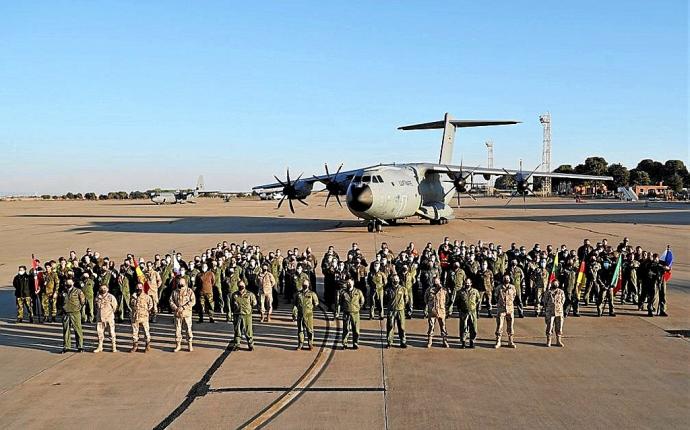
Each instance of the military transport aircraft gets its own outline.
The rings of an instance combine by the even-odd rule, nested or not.
[[[467,179],[474,175],[482,175],[488,180],[491,176],[514,175],[519,193],[524,196],[528,189],[528,180],[532,177],[544,177],[598,181],[612,180],[611,176],[600,176],[543,172],[524,172],[520,170],[460,166],[451,164],[456,128],[517,124],[521,121],[507,120],[453,120],[447,112],[443,120],[399,127],[400,130],[443,129],[439,163],[380,164],[341,172],[342,164],[335,173],[331,174],[326,166],[326,175],[303,178],[301,174],[293,181],[288,168],[285,182],[274,176],[278,182],[256,186],[253,190],[282,190],[282,196],[278,209],[287,198],[290,209],[294,214],[293,199],[306,206],[305,198],[310,195],[316,182],[322,183],[327,191],[326,206],[332,195],[342,207],[339,196],[345,196],[348,209],[357,217],[367,221],[368,232],[382,231],[382,226],[395,224],[397,220],[415,216],[428,220],[432,224],[445,224],[454,217],[453,209],[449,204],[453,197],[451,192],[468,193]]]
[[[200,191],[204,189],[203,176],[199,176],[195,190],[189,190],[165,191],[153,193],[151,195],[151,201],[157,205],[169,203],[170,204],[174,204],[178,203],[182,204],[187,203],[195,203]]]

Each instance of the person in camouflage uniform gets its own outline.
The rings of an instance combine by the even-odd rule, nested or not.
[[[170,308],[174,315],[175,329],[175,339],[176,345],[174,352],[180,351],[182,338],[182,326],[184,325],[186,329],[186,336],[188,343],[188,348],[189,352],[193,352],[192,311],[196,303],[196,299],[193,290],[188,287],[185,279],[179,279],[177,288],[173,290],[170,296],[169,303]]]
[[[248,342],[248,351],[253,351],[254,347],[252,320],[252,312],[254,307],[258,305],[256,297],[252,292],[248,291],[244,282],[239,282],[237,291],[231,295],[231,305],[233,314],[234,336],[234,343],[228,347],[234,351],[239,350],[242,336],[243,334]]]
[[[91,323],[95,322],[94,303],[94,279],[92,279],[89,272],[84,272],[82,276],[81,289],[84,294],[85,298],[85,305],[82,309],[82,323],[87,322]]]
[[[71,347],[71,330],[74,330],[77,346],[77,352],[83,352],[83,335],[81,321],[81,311],[85,302],[85,298],[83,292],[77,288],[75,288],[73,279],[66,279],[66,289],[62,292],[63,314],[63,353],[68,352]]]
[[[494,280],[492,271],[488,267],[488,263],[485,261],[481,263],[481,268],[476,276],[479,283],[477,288],[480,293],[481,298],[480,301],[480,305],[486,302],[489,318],[493,317],[492,308]]]
[[[136,293],[132,295],[130,303],[131,313],[130,317],[131,321],[133,345],[129,352],[132,353],[138,351],[139,331],[139,326],[141,325],[145,334],[145,347],[144,352],[148,352],[150,349],[150,343],[151,339],[149,325],[149,317],[154,305],[154,301],[148,294],[144,293],[143,284],[139,283],[136,286]]]
[[[232,309],[230,304],[232,295],[239,290],[239,283],[242,282],[246,284],[246,280],[243,275],[240,267],[235,263],[234,258],[227,270],[227,273],[225,278],[226,280],[225,300],[227,305],[226,322],[232,322]]]
[[[450,275],[447,279],[448,281],[450,293],[450,297],[447,308],[447,316],[451,317],[453,313],[453,308],[456,302],[456,298],[459,291],[463,288],[466,279],[468,279],[464,270],[461,266],[459,261],[458,263],[457,261],[453,263],[453,270]]]
[[[15,297],[17,309],[17,322],[22,323],[24,316],[24,308],[28,309],[29,319],[33,324],[33,305],[31,297],[31,293],[34,287],[33,277],[28,274],[25,266],[19,266],[17,275],[13,278],[13,286],[15,290]]]
[[[309,288],[309,282],[305,280],[302,285],[302,287],[295,295],[292,313],[292,319],[297,322],[298,340],[297,350],[302,349],[304,344],[305,336],[307,340],[307,345],[306,349],[311,350],[313,346],[314,339],[313,316],[314,309],[319,306],[319,300],[317,294]]]
[[[151,312],[151,323],[157,323],[157,316],[159,312],[159,301],[160,295],[159,290],[163,288],[163,281],[161,276],[157,270],[153,267],[153,263],[149,261],[146,265],[146,270],[145,275],[147,283],[149,287],[148,295],[153,299],[154,306]],[[171,283],[174,274],[171,274],[168,282]]]
[[[502,285],[497,290],[497,304],[496,327],[496,339],[495,348],[500,348],[504,324],[507,325],[507,332],[509,339],[509,348],[515,348],[516,346],[513,340],[514,332],[514,304],[516,292],[514,286],[511,282],[510,276],[504,276]]]
[[[407,289],[409,300],[406,310],[406,318],[408,319],[412,317],[414,308],[414,293],[415,273],[406,265],[402,267],[402,280],[403,286]]]
[[[427,341],[427,349],[432,347],[434,331],[436,323],[438,323],[442,338],[442,343],[445,348],[450,347],[447,340],[446,317],[446,310],[447,290],[442,285],[439,277],[435,275],[433,282],[433,287],[426,290],[425,298],[425,316],[428,322]]]
[[[639,292],[638,279],[638,270],[640,266],[640,262],[634,258],[634,253],[628,253],[624,261],[622,273],[623,277],[623,282],[621,296],[621,304],[623,304],[627,301],[632,303],[636,303]]]
[[[99,286],[99,293],[95,299],[97,328],[98,345],[94,352],[95,354],[103,351],[104,334],[106,327],[109,329],[112,347],[112,352],[117,352],[115,326],[115,313],[117,309],[117,300],[113,295],[108,292],[108,286],[106,284]]]
[[[518,264],[518,259],[511,260],[510,267],[508,273],[514,286],[516,291],[515,304],[517,308],[519,318],[524,318],[524,310],[522,296],[525,286],[525,275],[523,270]]]
[[[379,315],[379,319],[383,320],[384,302],[384,291],[387,281],[386,274],[382,271],[379,263],[378,262],[373,265],[373,270],[370,275],[371,306],[370,308],[369,319],[373,319],[375,312],[375,308],[378,308]]]
[[[575,317],[579,317],[579,306],[580,286],[577,281],[579,270],[579,265],[577,261],[577,257],[573,255],[568,258],[561,269],[560,283],[564,286],[565,300],[564,311],[564,315],[567,316],[571,308]]]
[[[342,345],[343,349],[347,350],[350,332],[352,332],[353,338],[352,349],[359,349],[358,345],[360,333],[360,311],[365,301],[363,294],[360,290],[354,288],[354,283],[351,279],[346,281],[346,287],[340,290],[338,298],[335,317],[337,318],[340,314],[341,308],[343,312]]]
[[[542,314],[542,306],[543,302],[542,297],[548,284],[549,274],[548,270],[546,269],[547,261],[545,260],[541,260],[537,268],[531,272],[532,294],[533,294],[532,298],[534,302],[535,316],[538,316]]]
[[[398,334],[401,348],[407,348],[405,326],[405,311],[410,301],[408,289],[404,285],[400,284],[400,280],[398,275],[393,275],[388,292],[388,296],[390,301],[387,314],[387,342],[386,347],[389,348],[393,342],[394,332],[394,325],[397,325]]]
[[[131,308],[131,299],[129,277],[127,276],[125,266],[123,265],[117,278],[117,283],[120,293],[118,297],[118,310],[119,308],[118,322],[122,322],[127,314],[131,318],[132,309]]]
[[[562,338],[562,334],[564,319],[564,307],[566,299],[565,292],[560,288],[560,284],[558,280],[554,280],[551,284],[550,288],[544,294],[544,312],[546,327],[545,333],[546,335],[546,346],[551,347],[552,335],[555,325],[556,341],[557,346],[563,347]]]
[[[41,294],[42,307],[44,314],[44,321],[56,322],[57,310],[58,305],[57,301],[58,297],[59,282],[59,278],[54,269],[52,264],[46,264],[46,271],[43,278],[43,284]]]
[[[478,308],[481,302],[481,296],[478,290],[472,287],[472,279],[466,278],[463,286],[459,291],[457,297],[457,305],[459,312],[459,335],[461,343],[461,348],[465,348],[465,342],[468,330],[469,332],[469,348],[474,348],[474,342],[477,336],[478,314]]]

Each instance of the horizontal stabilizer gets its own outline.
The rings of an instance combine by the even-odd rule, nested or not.
[[[519,123],[522,121],[510,120],[450,120],[449,123],[456,127],[462,128],[467,127],[491,126],[498,125],[510,125]],[[436,129],[443,129],[445,125],[445,121],[435,121],[426,123],[416,124],[398,127],[399,130],[413,130]]]

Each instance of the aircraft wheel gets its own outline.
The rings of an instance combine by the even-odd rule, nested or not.
[[[439,225],[440,223],[440,221],[439,220],[431,219],[430,222],[431,225]]]
[[[383,226],[381,222],[376,222],[375,224],[375,228],[376,232],[382,232],[383,230]]]
[[[374,231],[374,223],[370,221],[367,225],[367,231],[371,233],[372,232]]]

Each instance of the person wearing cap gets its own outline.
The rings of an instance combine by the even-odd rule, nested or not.
[[[276,286],[277,282],[273,274],[269,270],[269,266],[267,262],[262,265],[261,273],[258,276],[258,280],[260,287],[260,306],[261,322],[270,322],[273,309],[272,302],[273,304],[273,290]]]
[[[248,350],[253,352],[254,346],[252,319],[252,315],[253,309],[257,304],[256,296],[251,292],[247,290],[245,282],[241,281],[238,285],[238,290],[232,294],[230,303],[233,314],[234,342],[227,347],[234,351],[239,350],[242,336],[246,338],[248,345]]]
[[[386,347],[389,348],[393,342],[394,334],[394,326],[397,326],[399,340],[401,348],[407,348],[405,325],[405,311],[410,301],[408,290],[401,282],[397,274],[396,274],[392,276],[391,284],[387,292],[390,302],[387,314],[387,342]]]
[[[96,314],[98,346],[94,351],[95,354],[103,351],[104,334],[106,327],[109,329],[112,347],[112,352],[117,352],[116,342],[115,321],[115,313],[117,309],[117,300],[114,295],[110,294],[108,291],[108,286],[104,284],[99,287],[99,293],[96,297],[95,301],[96,309]]]
[[[94,280],[91,276],[91,272],[85,271],[82,275],[82,280],[80,283],[80,287],[85,297],[85,305],[82,309],[82,323],[87,322],[91,323],[95,322],[94,307]]]
[[[63,353],[68,352],[71,347],[71,330],[74,330],[77,347],[77,352],[83,352],[83,336],[81,320],[82,311],[85,301],[84,293],[79,289],[74,287],[74,279],[66,279],[66,289],[62,292],[63,314]]]
[[[43,278],[43,282],[41,298],[42,309],[44,313],[44,321],[56,322],[58,302],[57,304],[59,284],[60,283],[59,278],[54,268],[54,264],[46,264],[46,271]]]
[[[375,262],[373,265],[373,269],[370,275],[369,281],[371,294],[370,304],[371,304],[369,315],[369,319],[373,319],[377,307],[378,309],[378,317],[381,321],[383,319],[384,303],[384,291],[387,281],[387,276],[381,268],[381,263]]]
[[[150,349],[150,343],[151,339],[149,327],[149,317],[154,305],[153,298],[144,292],[143,283],[136,283],[136,293],[132,294],[130,303],[131,313],[131,320],[133,344],[130,352],[135,352],[138,350],[139,332],[139,325],[143,328],[145,335],[145,347],[144,352],[148,352]]]
[[[447,284],[449,287],[450,294],[450,298],[448,302],[447,311],[447,316],[451,317],[453,313],[453,308],[456,302],[457,294],[462,288],[467,278],[466,274],[464,270],[461,266],[459,261],[455,261],[453,264],[453,270],[450,275],[447,279]]]
[[[24,316],[24,308],[28,308],[29,321],[33,323],[33,306],[31,297],[34,286],[34,282],[32,276],[29,275],[26,270],[26,266],[18,266],[18,271],[13,280],[13,286],[15,290],[15,295],[17,310],[17,322],[22,323]]]
[[[524,311],[523,306],[522,293],[525,287],[525,275],[522,269],[519,265],[517,259],[513,259],[510,263],[510,269],[507,271],[516,290],[515,303],[517,307],[518,315],[519,318],[524,318]],[[501,279],[500,277],[497,279]]]
[[[358,345],[360,333],[360,311],[365,301],[363,294],[359,289],[354,288],[354,280],[348,279],[345,284],[345,287],[339,291],[335,317],[337,319],[342,308],[343,315],[342,339],[341,339],[343,350],[348,348],[350,332],[352,332],[353,338],[352,348],[356,350],[360,347]]]
[[[477,336],[478,326],[478,308],[481,302],[481,295],[479,291],[473,287],[471,278],[466,278],[462,287],[458,292],[457,297],[457,305],[459,313],[459,335],[461,343],[461,348],[465,348],[466,335],[469,334],[469,348],[474,348],[474,342]]]
[[[549,272],[547,268],[547,259],[541,259],[535,269],[531,271],[532,297],[534,304],[535,316],[540,316],[542,313],[542,296],[547,288],[549,276]]]
[[[504,275],[502,284],[498,288],[496,292],[497,305],[496,324],[496,342],[494,348],[501,348],[501,339],[503,332],[504,325],[507,325],[507,332],[509,340],[508,347],[515,348],[516,346],[513,340],[514,332],[514,304],[516,292],[514,286],[511,282],[510,276]]]
[[[426,291],[425,296],[425,309],[424,313],[428,323],[427,340],[427,349],[432,347],[434,331],[436,323],[438,323],[442,337],[442,343],[445,348],[449,347],[447,339],[446,316],[446,306],[447,294],[446,290],[442,285],[439,276],[434,276],[433,281],[433,286]]]
[[[305,336],[307,341],[307,349],[310,350],[313,348],[314,335],[313,322],[313,311],[319,304],[319,300],[317,294],[310,289],[309,281],[305,280],[302,284],[302,288],[295,294],[294,303],[292,313],[292,319],[297,322],[298,340],[297,350],[302,349],[304,344]]]
[[[173,352],[177,352],[181,350],[182,332],[182,326],[185,326],[189,352],[193,351],[192,312],[193,308],[196,303],[196,299],[193,290],[189,288],[185,279],[181,278],[178,281],[178,287],[172,291],[169,301],[170,308],[174,315],[175,329],[175,336],[176,346]]]
[[[215,281],[215,274],[211,269],[210,271],[207,263],[203,263],[201,269],[201,273],[198,277],[196,284],[200,286],[199,291],[200,302],[199,323],[203,323],[205,314],[208,316],[211,323],[215,323],[214,316],[214,303],[213,292]]]
[[[159,290],[163,285],[161,276],[157,270],[156,271],[153,265],[153,262],[150,261],[144,265],[146,269],[145,275],[148,287],[149,287],[148,294],[153,299],[154,306],[151,312],[151,323],[157,323],[157,316],[159,312]],[[140,266],[144,267],[143,262]]]
[[[555,325],[556,343],[558,347],[563,347],[562,338],[562,333],[564,318],[564,306],[566,297],[563,289],[559,288],[560,284],[558,280],[554,280],[551,284],[549,289],[544,294],[544,313],[546,328],[545,332],[546,338],[546,346],[550,348],[552,341],[552,336]]]

